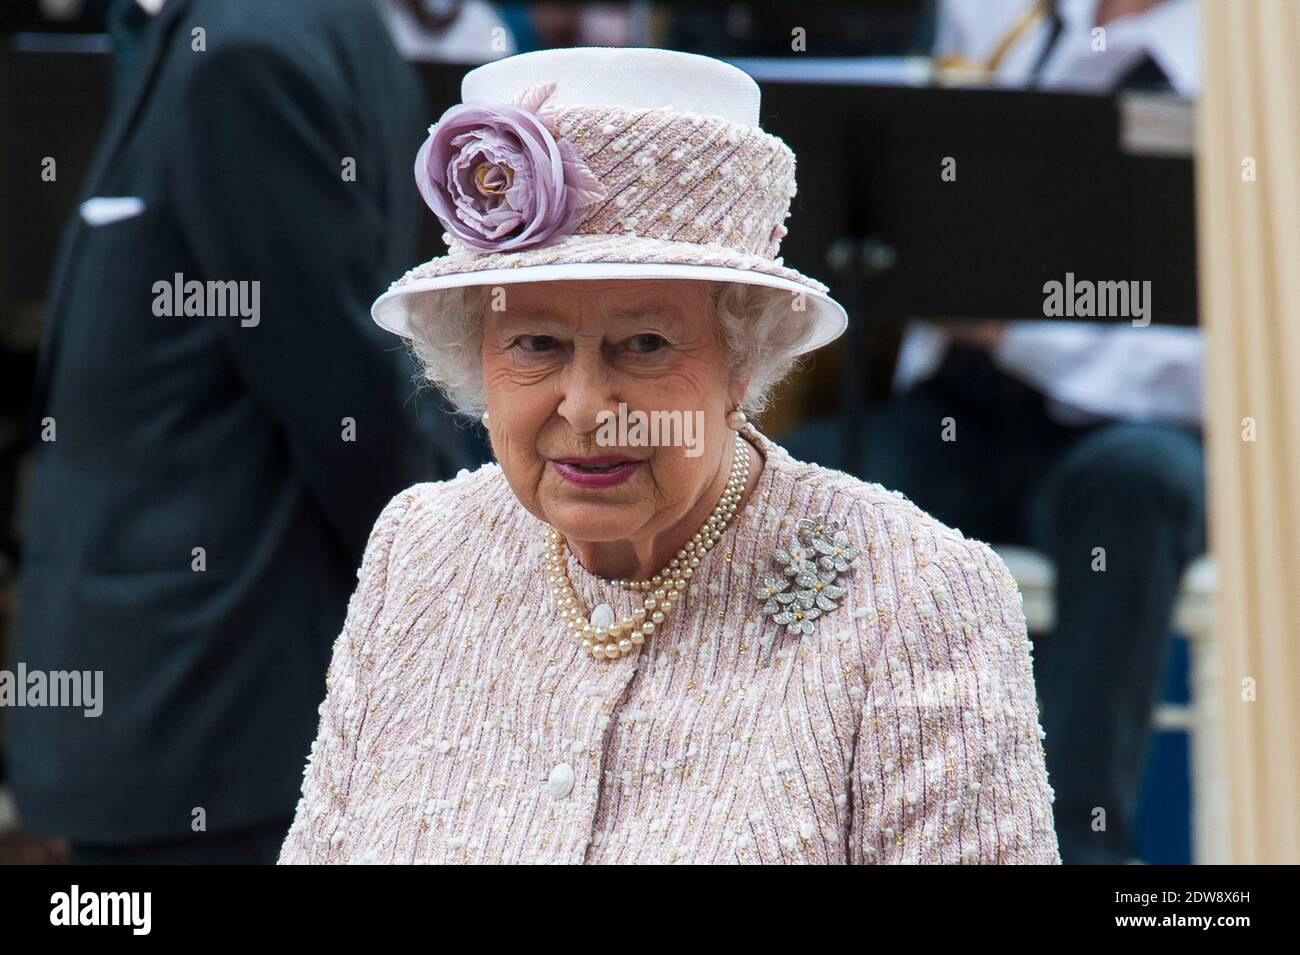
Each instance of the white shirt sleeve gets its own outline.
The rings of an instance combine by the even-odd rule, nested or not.
[[[1065,413],[1072,410],[1093,416],[1141,422],[1164,421],[1198,426],[1202,420],[1203,387],[1202,382],[1203,342],[1199,329],[1186,327],[1113,325],[1095,323],[1035,321],[1011,323],[991,357],[1005,371],[1039,390]]]
[[[929,322],[915,319],[907,323],[900,346],[891,386],[895,391],[906,391],[915,384],[932,376],[938,368],[947,349],[948,337],[939,326]]]

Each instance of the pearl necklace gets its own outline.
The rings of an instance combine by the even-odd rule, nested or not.
[[[545,560],[548,578],[563,618],[584,649],[597,659],[616,659],[632,651],[655,633],[681,598],[705,554],[713,548],[734,518],[748,482],[750,463],[746,442],[737,433],[730,475],[722,495],[702,528],[681,548],[663,571],[644,581],[613,581],[615,586],[646,593],[641,606],[620,620],[594,620],[587,617],[568,577],[564,538],[552,527],[548,527]]]

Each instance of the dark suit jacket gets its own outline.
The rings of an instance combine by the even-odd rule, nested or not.
[[[39,445],[30,487],[15,658],[32,670],[103,671],[103,714],[87,719],[81,709],[25,708],[10,711],[11,783],[28,829],[89,842],[129,842],[187,836],[199,808],[210,831],[232,830],[292,813],[325,690],[324,675],[369,530],[387,499],[415,480],[445,478],[460,464],[451,426],[429,406],[417,424],[410,364],[398,340],[372,325],[368,304],[414,261],[420,202],[411,166],[429,120],[417,77],[398,57],[375,10],[359,0],[169,0],[149,29],[80,196],[141,197],[141,215],[92,228],[75,215],[65,234],[52,282],[36,411],[55,420],[56,440]],[[247,328],[238,317],[156,316],[154,285],[188,279],[260,282],[260,321]],[[203,548],[207,569],[194,570],[194,548]],[[346,158],[355,159],[356,181],[343,178]]]

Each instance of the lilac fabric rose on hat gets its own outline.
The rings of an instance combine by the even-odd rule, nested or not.
[[[486,252],[502,252],[532,247],[572,232],[580,222],[585,208],[608,194],[583,161],[573,144],[559,137],[547,104],[557,87],[553,82],[521,93],[511,105],[459,104],[448,109],[433,127],[416,157],[415,174],[420,193],[452,238],[471,248]]]

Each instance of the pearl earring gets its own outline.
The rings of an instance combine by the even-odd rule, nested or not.
[[[490,423],[489,417],[489,413],[485,410],[481,416],[481,423],[485,428],[489,427]]]
[[[726,417],[727,426],[733,430],[739,432],[747,425],[747,416],[738,408],[728,413]]]

